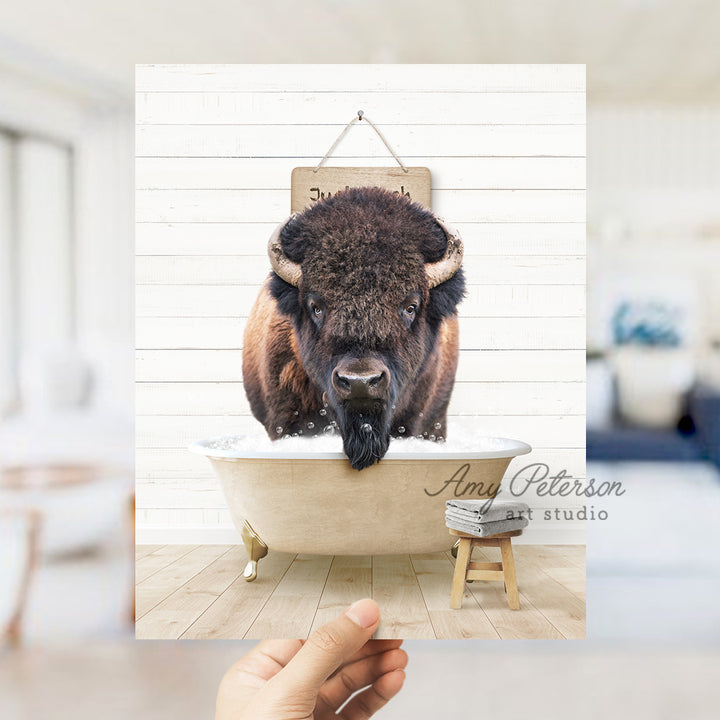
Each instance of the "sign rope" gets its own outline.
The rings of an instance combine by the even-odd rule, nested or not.
[[[354,123],[364,120],[372,127],[404,172],[408,174],[408,170],[396,154],[380,131],[364,113],[364,111],[359,110],[356,116],[348,123],[323,157],[313,170],[316,173],[335,149],[337,145]]]

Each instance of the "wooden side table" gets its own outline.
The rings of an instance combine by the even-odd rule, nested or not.
[[[450,608],[455,609],[461,608],[464,588],[466,580],[504,581],[509,607],[514,610],[520,609],[518,589],[517,585],[511,539],[522,534],[522,530],[507,532],[485,537],[479,537],[449,528],[450,534],[459,538],[457,554],[451,592]],[[470,562],[473,547],[500,547],[502,562]]]

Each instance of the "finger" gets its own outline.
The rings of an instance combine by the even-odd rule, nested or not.
[[[371,717],[401,690],[405,679],[404,670],[398,669],[380,677],[373,685],[352,698],[339,714],[343,720],[365,720]]]
[[[265,656],[278,664],[281,668],[286,666],[290,660],[294,657],[301,648],[303,644],[301,640],[283,640],[271,639],[262,641],[255,647],[255,651]]]
[[[364,599],[355,603],[344,613],[312,634],[283,670],[273,681],[274,692],[287,697],[299,694],[317,693],[326,679],[351,657],[356,654],[369,639],[378,626],[380,617],[378,605],[372,599]]]
[[[346,663],[351,663],[373,655],[379,654],[401,647],[403,642],[403,639],[372,639],[360,648],[360,650],[348,659]]]
[[[404,669],[408,661],[408,656],[403,650],[393,649],[382,654],[369,657],[344,666],[331,678],[321,688],[319,695],[326,705],[336,711],[356,692],[372,684],[381,677],[395,670]]]
[[[221,681],[217,697],[216,720],[228,720],[236,715],[235,708],[245,707],[259,689],[263,688],[272,677],[276,675],[301,647],[300,640],[269,640],[259,644],[229,668]]]
[[[302,646],[301,640],[264,640],[238,661],[231,666],[227,674],[230,679],[241,679],[255,687],[259,687],[265,682],[276,675],[294,656]]]

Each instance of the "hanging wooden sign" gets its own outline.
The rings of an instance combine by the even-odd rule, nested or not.
[[[397,167],[322,167],[318,169],[311,167],[298,167],[293,169],[291,176],[291,213],[298,212],[348,187],[363,187],[372,186],[385,188],[405,196],[429,209],[431,202],[431,193],[430,170],[425,167],[410,167],[405,169]]]
[[[313,167],[298,167],[293,170],[291,176],[291,213],[299,212],[319,201],[329,197],[341,190],[352,187],[381,187],[403,195],[430,209],[430,172],[428,168],[422,167],[407,168],[402,162],[375,124],[360,109],[356,115],[346,126],[317,165]],[[382,141],[387,149],[398,163],[398,167],[321,167],[347,132],[354,124],[363,122],[370,126]]]

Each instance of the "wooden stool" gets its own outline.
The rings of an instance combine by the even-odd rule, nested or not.
[[[466,580],[504,581],[509,607],[514,610],[520,609],[519,598],[511,542],[511,538],[522,534],[522,530],[512,531],[485,537],[478,537],[453,529],[449,529],[450,534],[459,537],[459,541],[451,593],[450,608],[459,609],[462,604],[463,592]],[[472,548],[477,547],[500,547],[502,562],[470,562]]]

